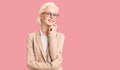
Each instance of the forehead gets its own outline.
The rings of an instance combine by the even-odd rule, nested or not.
[[[58,11],[57,7],[53,6],[47,6],[44,10],[44,12],[49,12],[54,13],[58,13]]]

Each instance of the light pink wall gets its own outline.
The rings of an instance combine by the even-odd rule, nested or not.
[[[4,0],[0,1],[0,70],[28,70],[26,64],[25,60],[26,56],[26,37],[29,33],[40,30],[38,25],[35,21],[37,17],[38,13],[38,9],[42,4],[46,2],[51,1],[55,2],[60,8],[60,16],[57,22],[58,26],[58,31],[63,32],[65,35],[65,42],[63,52],[63,59],[64,57],[63,66],[64,70],[120,70],[120,1],[118,0]]]

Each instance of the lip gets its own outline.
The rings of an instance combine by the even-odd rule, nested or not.
[[[52,23],[55,21],[50,19],[48,20],[51,24]]]

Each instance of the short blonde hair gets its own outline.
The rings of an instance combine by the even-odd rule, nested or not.
[[[40,14],[45,11],[43,10],[49,6],[53,6],[56,7],[56,8],[59,12],[59,8],[54,4],[56,3],[50,2],[46,2],[48,3],[43,4],[40,8],[38,12],[38,14]],[[42,25],[41,24],[41,21],[39,15],[37,19],[38,20],[36,20],[38,24]]]

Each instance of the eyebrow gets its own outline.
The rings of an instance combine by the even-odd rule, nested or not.
[[[49,11],[44,11],[44,12],[48,12],[53,13]],[[57,12],[56,12],[57,14],[59,13]]]

